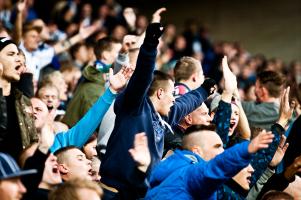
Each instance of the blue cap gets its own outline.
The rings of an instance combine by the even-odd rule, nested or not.
[[[4,179],[8,179],[16,177],[37,173],[37,170],[35,169],[25,170],[21,170],[15,161],[10,155],[2,153],[0,153],[0,180]]]

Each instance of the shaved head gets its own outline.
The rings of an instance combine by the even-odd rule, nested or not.
[[[221,139],[217,133],[213,131],[207,130],[197,130],[195,131],[190,133],[184,136],[183,141],[183,148],[194,152],[201,156],[203,159],[207,161],[212,159],[213,158],[217,155],[223,152],[223,143]]]

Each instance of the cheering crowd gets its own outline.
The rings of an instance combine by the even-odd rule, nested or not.
[[[211,41],[207,29],[201,26],[194,20],[187,20],[184,31],[180,33],[172,22],[165,22],[164,15],[168,15],[166,8],[156,9],[150,20],[136,8],[123,6],[114,0],[96,1],[71,0],[67,1],[53,1],[49,10],[33,0],[24,0],[14,3],[0,0],[0,200],[20,199],[29,200],[97,200],[181,199],[256,200],[289,200],[301,198],[301,137],[298,133],[301,129],[301,61],[293,61],[288,65],[278,58],[267,59],[263,54],[252,54],[235,42]]]

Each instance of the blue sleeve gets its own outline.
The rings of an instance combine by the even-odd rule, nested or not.
[[[105,114],[109,108],[116,96],[116,94],[114,94],[109,90],[111,89],[106,89],[105,93],[104,93],[81,119],[79,122],[77,122],[75,126],[70,129],[66,132],[63,132],[59,133],[55,136],[54,143],[50,149],[51,152],[54,152],[59,149],[63,147],[70,146],[72,145],[81,148],[91,136],[95,130],[102,120]]]
[[[206,91],[201,87],[195,89],[176,99],[175,103],[171,108],[168,118],[167,122],[172,126],[177,125],[181,119],[193,111],[197,108],[207,99],[208,95]]]
[[[153,44],[143,43],[140,49],[137,61],[137,64],[133,74],[124,92],[123,98],[118,98],[117,97],[115,105],[119,104],[119,107],[121,103],[120,100],[122,99],[123,101],[122,107],[130,110],[133,109],[139,109],[148,92],[148,89],[151,84],[155,67],[156,58],[157,52],[157,45]]]
[[[268,166],[268,165],[271,161],[277,149],[280,142],[281,136],[284,132],[285,131],[283,128],[283,127],[276,123],[271,128],[272,133],[274,134],[274,138],[272,143],[268,146],[270,147],[266,149],[263,149],[257,152],[251,162],[252,167],[254,168],[254,172],[251,178],[251,181],[250,188],[254,185],[261,176]]]
[[[226,150],[208,162],[201,162],[197,164],[192,165],[188,171],[186,175],[188,183],[188,188],[190,188],[193,193],[197,194],[199,190],[208,191],[207,194],[211,194],[222,184],[226,181],[231,178],[238,173],[238,172],[249,164],[252,156],[248,152],[248,148],[249,142],[243,142],[232,147]]]
[[[213,122],[216,126],[216,131],[217,133],[220,137],[221,138],[224,145],[224,147],[226,147],[228,143],[229,139],[228,133],[229,134],[230,121],[232,112],[231,105],[230,103],[224,102],[222,99],[219,103],[217,110],[214,116]]]

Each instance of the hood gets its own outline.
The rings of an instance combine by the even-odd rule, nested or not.
[[[200,157],[193,153],[189,151],[183,150],[184,151],[176,150],[174,154],[169,157],[161,162],[160,164],[155,167],[151,175],[150,180],[150,184],[151,188],[158,186],[158,185],[166,179],[170,175],[180,169],[189,165],[188,163],[198,162],[200,161]]]
[[[99,71],[94,67],[89,65],[90,66],[86,66],[83,71],[83,77],[89,81],[99,83],[104,83],[103,73]]]

